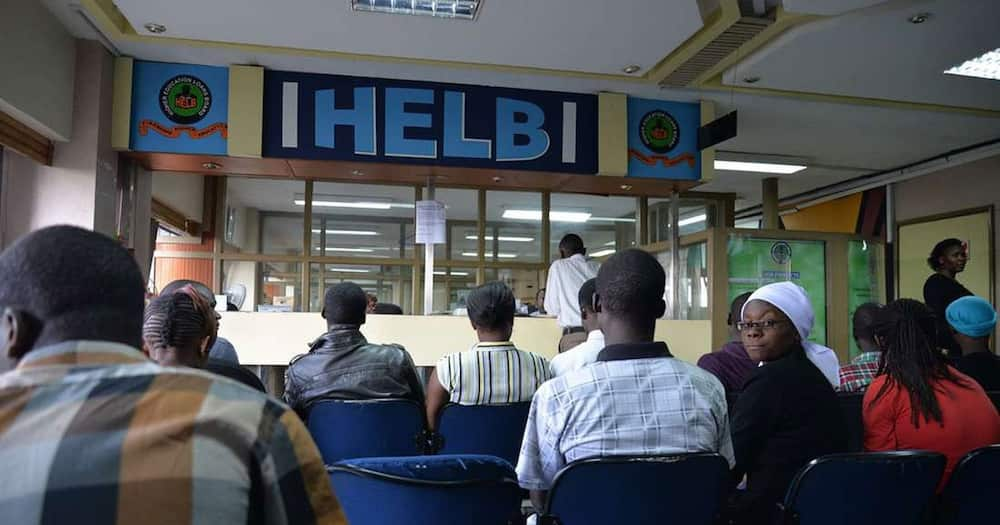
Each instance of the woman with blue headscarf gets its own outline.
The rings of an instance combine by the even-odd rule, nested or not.
[[[967,296],[956,300],[948,306],[945,317],[951,329],[954,338],[961,350],[962,356],[954,360],[953,367],[975,380],[987,391],[1000,391],[1000,358],[989,349],[989,342],[997,321],[997,314],[992,305],[984,299],[976,296]]]

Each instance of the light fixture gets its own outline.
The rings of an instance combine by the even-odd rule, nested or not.
[[[155,34],[161,34],[166,31],[166,27],[163,25],[155,23],[148,23],[143,26],[149,32]]]
[[[678,220],[678,226],[682,227],[694,224],[705,221],[707,217],[706,214],[701,214]]]
[[[221,165],[215,162],[214,162],[208,161],[210,162],[205,162],[201,164],[202,168],[204,169],[213,170],[218,169],[222,166]]]
[[[978,57],[970,59],[959,65],[944,71],[945,74],[955,75],[996,80],[1000,80],[1000,48],[987,52]]]
[[[762,79],[758,76],[748,76],[743,78],[743,82],[749,84],[753,84],[758,82]]]
[[[369,248],[358,248],[336,247],[326,247],[325,251],[335,252],[354,253],[373,253],[375,249]]]
[[[613,222],[634,223],[637,221],[633,218],[621,217],[606,217],[592,216],[589,220],[593,222]]]
[[[470,275],[466,272],[451,271],[453,272],[450,272],[450,276],[466,276]],[[434,271],[433,274],[436,275],[445,276],[449,275],[449,273],[444,271]]]
[[[327,268],[325,271],[335,273],[370,273],[370,270],[366,269],[352,268]]]
[[[497,239],[502,242],[530,242],[534,241],[534,237],[507,236],[501,236]],[[479,237],[475,235],[467,235],[465,238],[468,240],[478,240]],[[494,240],[494,236],[487,235],[484,240],[490,241]]]
[[[807,166],[800,165],[754,162],[716,160],[714,160],[714,167],[716,170],[731,171],[738,171],[764,173],[783,174],[792,174],[807,168]]]
[[[518,254],[502,253],[497,253],[495,257],[503,259],[516,258]],[[478,257],[478,254],[475,252],[462,252],[462,256],[467,257]],[[488,259],[492,254],[486,254]]]
[[[352,0],[352,8],[356,11],[374,12],[396,14],[432,16],[444,18],[473,20],[476,16],[481,0]]]
[[[606,250],[602,250],[588,254],[592,257],[597,258],[605,256],[610,255],[616,252],[616,250],[612,249],[604,249]]]
[[[375,236],[379,235],[378,232],[373,231],[351,230],[326,230],[326,235],[341,235],[364,236]],[[320,229],[312,229],[312,233],[320,234],[324,232]]]
[[[271,276],[267,276],[269,277],[266,277],[265,281],[269,283],[283,283],[287,282],[285,279],[277,277]]]
[[[355,176],[362,176],[364,175],[363,171],[359,170],[352,170],[352,175]]]
[[[553,222],[580,223],[584,223],[591,218],[591,213],[587,212],[559,211],[552,210],[549,213],[549,219]],[[501,217],[508,219],[542,221],[542,214],[541,210],[514,209],[506,209]]]
[[[615,246],[616,242],[617,241],[611,241],[604,243],[603,246]]]
[[[627,74],[633,74],[639,71],[640,70],[640,66],[635,64],[630,64],[632,65],[628,65],[623,68],[623,72]]]
[[[633,186],[628,184],[624,184],[620,186],[620,190],[621,189],[625,191],[630,191],[633,187]]]
[[[929,20],[932,14],[925,12],[909,16],[908,21],[912,24],[921,24]]]
[[[391,199],[383,199],[367,197],[358,197],[346,195],[314,195],[312,203],[314,207],[326,207],[360,209],[381,210],[385,211],[394,208],[400,208],[413,209],[415,206],[411,203],[407,203],[395,202]],[[296,194],[293,199],[294,204],[300,206],[305,206],[305,200],[304,195]]]

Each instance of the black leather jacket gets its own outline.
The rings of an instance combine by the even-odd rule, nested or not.
[[[304,418],[308,415],[308,407],[314,402],[325,399],[355,400],[360,399],[403,398],[424,402],[424,392],[411,357],[402,346],[393,344],[385,345],[369,344],[356,325],[335,325],[313,343],[308,353],[297,356],[292,360],[286,373],[284,400]]]

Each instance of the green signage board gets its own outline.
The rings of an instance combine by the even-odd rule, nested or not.
[[[728,243],[728,264],[729,302],[742,293],[751,292],[764,285],[776,282],[791,281],[804,288],[808,294],[815,313],[815,322],[809,340],[821,344],[826,344],[826,273],[825,242],[818,241],[785,240],[730,236]]]
[[[865,241],[856,240],[848,242],[848,281],[849,285],[848,310],[850,333],[853,334],[853,314],[858,307],[864,303],[881,301],[881,293],[879,283],[879,269],[880,259],[877,247],[869,244]],[[852,335],[851,335],[849,356],[853,359],[860,351]]]

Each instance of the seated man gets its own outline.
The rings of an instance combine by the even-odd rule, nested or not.
[[[744,384],[754,370],[759,366],[759,362],[751,359],[742,342],[741,336],[736,326],[740,318],[742,309],[751,293],[745,293],[738,296],[732,301],[730,311],[727,318],[727,324],[729,328],[730,342],[726,343],[719,351],[706,354],[699,358],[697,365],[716,376],[722,384],[728,397],[739,393],[743,388]]]
[[[18,362],[16,369],[0,376],[0,437],[4,452],[0,458],[0,502],[6,521],[21,523],[127,524],[138,523],[196,523],[347,524],[330,486],[323,462],[304,425],[287,406],[231,382],[184,368],[163,368],[141,354],[144,283],[136,263],[118,242],[99,234],[66,225],[39,230],[23,238],[0,255],[0,349]]]
[[[587,341],[555,356],[550,363],[550,369],[553,376],[558,376],[583,367],[596,361],[598,353],[605,347],[604,335],[600,330],[598,315],[594,310],[594,297],[596,293],[596,279],[589,279],[580,287],[579,300],[582,322],[587,335]]]
[[[1000,358],[989,349],[989,341],[997,322],[997,315],[992,305],[984,299],[974,296],[966,296],[952,302],[946,310],[946,319],[951,328],[955,341],[961,349],[962,356],[953,361],[954,367],[980,384],[986,392],[1000,391]]]
[[[360,332],[360,327],[365,323],[369,297],[356,283],[344,282],[329,288],[326,293],[322,315],[327,322],[328,331],[314,341],[308,353],[295,357],[287,369],[284,400],[306,419],[311,404],[326,399],[357,400],[362,399],[403,398],[423,402],[424,393],[411,357],[402,346],[391,344],[386,345],[370,344]]]
[[[724,390],[718,380],[706,371],[674,358],[664,342],[654,342],[655,323],[664,313],[665,272],[653,255],[637,249],[628,249],[611,256],[599,270],[596,287],[596,308],[607,345],[599,354],[596,363],[545,382],[534,396],[516,470],[520,485],[530,490],[534,506],[540,509],[557,472],[572,461],[602,455],[666,455],[691,452],[712,452],[721,454],[731,466],[735,464]]]
[[[859,306],[853,315],[853,336],[861,353],[852,360],[850,364],[841,368],[839,373],[840,383],[838,391],[843,392],[863,392],[877,375],[882,353],[875,340],[874,333],[874,327],[883,306],[876,303],[866,303]]]
[[[240,364],[238,356],[234,347],[226,338],[218,337],[218,321],[222,316],[215,311],[217,303],[214,294],[208,286],[200,282],[186,279],[172,281],[161,290],[160,295],[168,295],[174,293],[184,287],[189,286],[193,287],[204,299],[212,310],[216,320],[213,336],[213,341],[209,348],[209,357],[213,359],[227,362],[237,366]]]

